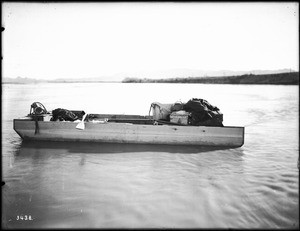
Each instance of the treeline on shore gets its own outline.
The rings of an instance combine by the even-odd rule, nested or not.
[[[192,83],[215,84],[267,84],[290,85],[299,85],[299,72],[287,72],[289,73],[270,74],[256,75],[252,74],[248,74],[237,76],[233,76],[211,77],[198,77],[176,78],[158,79],[154,79],[142,78],[144,79],[136,78],[127,77],[121,82],[126,83]]]

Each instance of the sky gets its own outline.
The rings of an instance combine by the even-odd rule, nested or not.
[[[2,6],[2,26],[6,28],[2,34],[2,77],[23,77],[43,79],[72,78],[87,78],[96,77],[109,78],[115,75],[125,75],[165,70],[182,69],[205,70],[228,70],[237,71],[291,69],[299,72],[299,7],[297,2],[251,3],[203,3],[199,2],[181,3],[134,2],[104,3],[14,3],[4,2]]]

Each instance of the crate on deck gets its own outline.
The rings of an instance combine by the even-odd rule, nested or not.
[[[189,123],[189,117],[190,113],[183,110],[179,110],[181,111],[175,111],[170,114],[170,122],[179,124],[188,125]]]

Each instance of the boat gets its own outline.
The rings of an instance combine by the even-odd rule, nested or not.
[[[47,141],[63,141],[86,142],[117,143],[146,144],[159,144],[178,145],[240,147],[244,144],[244,127],[230,126],[191,126],[182,124],[178,124],[159,119],[152,115],[144,115],[104,114],[96,114],[86,113],[79,119],[75,121],[51,121],[52,114],[45,110],[37,109],[32,113],[31,111],[27,116],[13,120],[13,127],[17,134],[24,140]],[[71,110],[73,114],[80,115],[81,111]]]

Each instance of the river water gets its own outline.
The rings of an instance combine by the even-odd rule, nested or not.
[[[2,227],[11,229],[16,228],[295,228],[299,228],[299,170],[297,166],[299,147],[299,86],[242,85],[174,84],[67,83],[41,84],[2,84],[2,179],[6,182],[2,189]],[[148,115],[151,102],[172,103],[179,101],[186,102],[192,98],[202,98],[219,108],[224,115],[224,126],[245,126],[245,143],[241,148],[227,149],[157,145],[101,144],[50,142],[23,142],[13,129],[13,119],[27,115],[33,102],[38,101],[44,104],[48,111],[58,108],[81,110],[92,113],[107,113]]]

